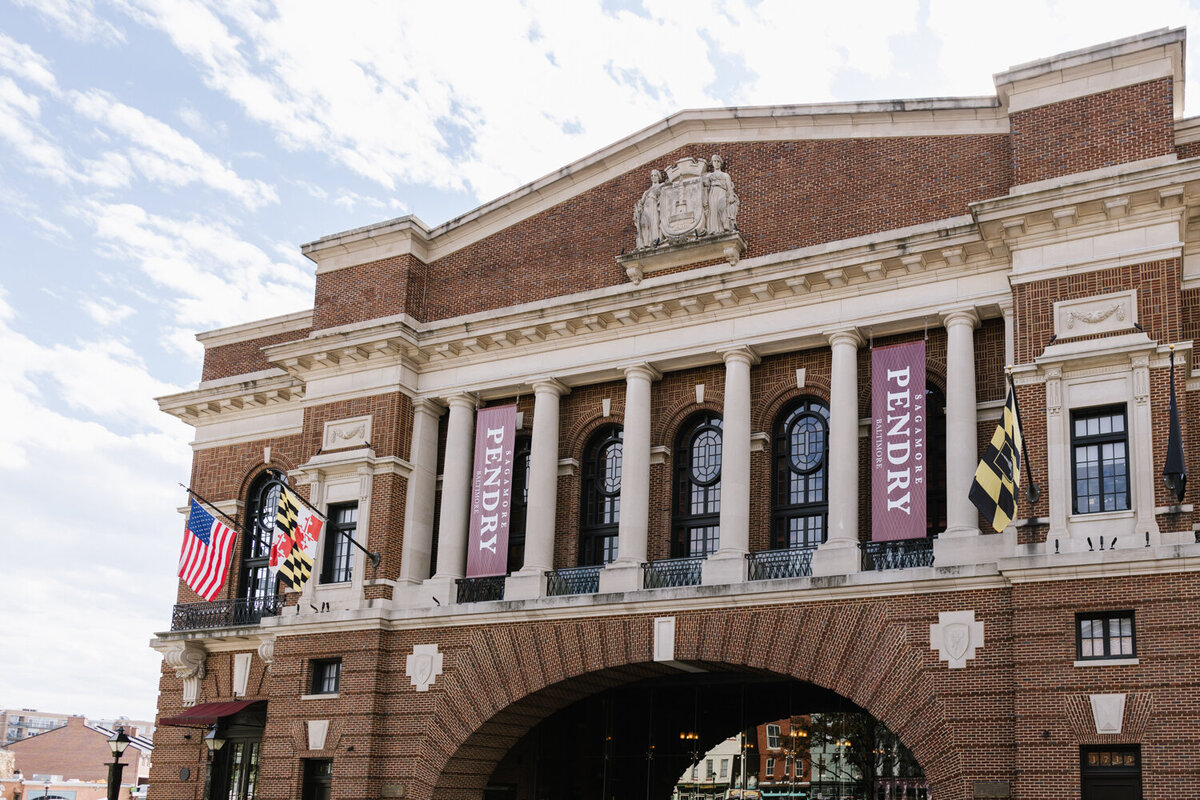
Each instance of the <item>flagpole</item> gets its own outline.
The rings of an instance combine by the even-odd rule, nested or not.
[[[1040,497],[1040,489],[1033,481],[1025,443],[1025,430],[1021,418],[1018,398],[1012,373],[1012,366],[1006,368],[1010,390],[1012,393],[1018,428],[1021,432],[1021,457],[1024,463],[1027,479],[1026,496],[1031,506],[1030,512],[1032,513],[1032,507]]]
[[[203,497],[189,487],[179,482],[178,485],[202,503],[206,505],[219,515],[228,521],[234,531],[240,534],[243,533],[237,523],[226,514],[218,509],[214,504]]]
[[[328,522],[328,517],[307,500],[289,487],[280,478],[274,478],[264,486],[264,490],[273,482],[279,484],[281,491],[288,490],[292,496],[297,499],[326,522]],[[374,568],[378,568],[381,561],[381,553],[370,551],[345,531],[338,529],[337,532],[344,537],[355,547],[362,551],[368,558]]]

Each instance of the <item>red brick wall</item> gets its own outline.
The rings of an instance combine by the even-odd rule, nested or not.
[[[314,329],[324,329],[406,312],[421,319],[425,285],[424,275],[427,268],[412,255],[403,255],[333,271],[320,273],[316,277],[314,316]]]
[[[1164,78],[1010,114],[1010,130],[1012,153],[1012,183],[1024,184],[1122,163],[1175,153],[1172,79]]]
[[[201,380],[207,381],[264,370],[272,367],[262,352],[263,347],[306,338],[312,330],[307,328],[209,348],[205,350],[203,370]]]
[[[61,775],[65,780],[106,781],[108,774],[106,765],[112,763],[113,757],[107,743],[107,735],[87,728],[83,717],[70,717],[66,726],[5,745],[5,749],[16,754],[15,768],[20,770],[28,781],[35,775]],[[125,766],[122,777],[122,783],[136,784],[139,751],[131,744],[121,759]]]

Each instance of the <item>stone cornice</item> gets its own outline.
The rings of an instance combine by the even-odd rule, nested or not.
[[[288,374],[274,376],[236,382],[222,383],[187,392],[156,398],[160,410],[193,425],[199,424],[218,415],[227,415],[240,412],[251,413],[298,401],[304,397],[304,383]]]
[[[206,349],[262,338],[288,332],[302,330],[313,327],[313,309],[309,309],[293,313],[233,326],[213,330],[196,334],[196,339],[203,344]]]

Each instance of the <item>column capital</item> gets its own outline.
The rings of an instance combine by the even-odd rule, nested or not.
[[[554,394],[560,397],[569,393],[571,389],[555,378],[548,376],[540,376],[527,379],[527,383],[531,386],[535,394]]]
[[[827,332],[825,335],[830,345],[833,346],[840,344],[850,344],[857,348],[863,346],[864,340],[856,327],[851,327]]]
[[[414,412],[425,413],[436,417],[440,417],[447,404],[440,399],[435,397],[417,397],[412,400]]]
[[[477,407],[478,401],[478,397],[476,393],[472,392],[462,392],[450,395],[444,398],[445,404],[451,408],[458,407],[460,408],[465,407],[473,410]]]
[[[973,329],[979,327],[980,319],[976,310],[974,307],[964,307],[945,312],[941,314],[943,325],[948,329],[957,325],[968,325]]]
[[[633,362],[624,364],[618,366],[627,380],[636,377],[641,377],[652,382],[662,379],[662,373],[649,362]]]
[[[745,345],[739,345],[731,347],[717,349],[717,354],[721,356],[726,365],[732,361],[742,361],[752,366],[760,363],[761,359],[752,347]]]

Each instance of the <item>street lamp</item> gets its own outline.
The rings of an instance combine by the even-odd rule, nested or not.
[[[119,760],[131,741],[123,727],[117,725],[115,734],[107,742],[114,759],[112,764],[108,765],[108,777],[107,796],[108,800],[118,800],[120,789],[122,774],[125,765]]]
[[[211,788],[213,765],[216,753],[222,748],[225,743],[225,739],[219,736],[216,723],[203,739],[207,749],[207,758],[204,800],[209,800],[211,792]]]

